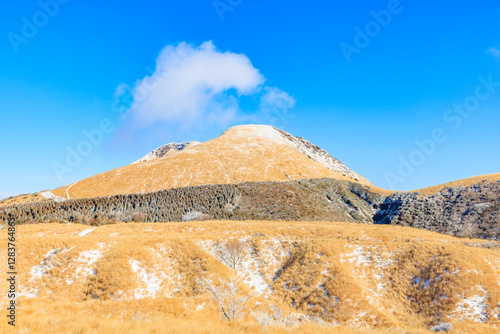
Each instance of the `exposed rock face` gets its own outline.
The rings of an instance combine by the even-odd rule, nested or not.
[[[138,163],[152,160],[162,158],[170,154],[181,151],[186,148],[201,143],[196,141],[190,141],[182,143],[170,143],[162,146],[152,151],[140,159],[133,163]]]
[[[500,181],[491,183],[483,182],[470,186],[458,186],[445,189],[430,196],[421,195],[417,193],[401,193],[390,196],[380,205],[379,210],[374,217],[374,222],[381,224],[390,224],[415,227],[454,235],[493,238],[500,238]]]
[[[325,150],[303,138],[294,136],[282,130],[275,129],[280,132],[284,138],[288,141],[290,145],[294,147],[314,161],[328,168],[329,169],[351,178],[356,181],[367,180],[351,170],[340,161],[332,156]]]

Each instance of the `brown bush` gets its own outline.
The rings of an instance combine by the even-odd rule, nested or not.
[[[443,321],[449,320],[446,315],[454,308],[458,300],[459,289],[458,278],[454,274],[458,268],[453,255],[443,246],[427,245],[423,244],[415,245],[411,244],[400,250],[389,271],[388,279],[391,289],[387,289],[392,293],[395,300],[399,301],[411,315],[418,315],[426,320],[427,325],[435,325]]]

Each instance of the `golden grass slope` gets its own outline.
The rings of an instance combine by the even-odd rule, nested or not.
[[[10,197],[2,200],[0,200],[0,207],[4,206],[20,204],[34,203],[36,202],[47,201],[47,199],[43,197],[40,193],[33,193],[31,194],[24,194],[17,196]]]
[[[220,136],[212,140],[192,146],[159,159],[129,165],[106,172],[80,181],[75,184],[58,189],[52,192],[57,196],[68,198],[66,190],[71,198],[81,198],[133,193],[143,193],[172,188],[209,184],[220,184],[237,183],[249,181],[281,181],[306,178],[318,178],[327,177],[346,180],[353,180],[314,161],[287,143],[277,130],[268,126],[238,126],[229,129]],[[359,182],[364,184],[371,185],[369,181],[359,176]]]
[[[428,195],[431,195],[440,191],[447,188],[458,186],[470,186],[482,182],[493,182],[500,181],[500,173],[492,173],[494,174],[489,174],[477,176],[472,177],[451,182],[422,189],[413,190],[417,192]]]
[[[18,225],[18,250],[20,293],[19,328],[29,333],[162,333],[166,330],[173,333],[329,333],[354,333],[371,328],[374,333],[423,333],[434,323],[447,320],[453,324],[453,333],[492,333],[498,331],[500,308],[500,254],[496,243],[454,238],[436,233],[394,226],[375,226],[344,223],[308,223],[210,221],[201,222],[158,224],[118,224],[96,227],[73,224]],[[229,323],[220,319],[218,309],[206,293],[200,290],[195,280],[200,277],[221,278],[237,277],[244,282],[244,294],[254,293],[242,319]],[[233,270],[223,256],[226,242],[238,239],[244,246],[244,262]],[[3,293],[0,298],[0,308],[4,310],[7,302]],[[6,291],[6,280],[0,280],[0,291]],[[6,263],[6,253],[0,252],[0,263]],[[6,238],[6,229],[0,232],[2,243]],[[0,328],[7,332],[6,322],[2,321]],[[282,326],[288,316],[290,327]],[[267,315],[266,326],[262,322],[262,315]]]

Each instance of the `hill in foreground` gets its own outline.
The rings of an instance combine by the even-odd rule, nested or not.
[[[456,238],[435,233],[405,227],[321,222],[214,221],[164,224],[115,224],[96,228],[77,224],[43,224],[19,226],[19,282],[19,327],[34,333],[74,332],[89,333],[163,332],[166,328],[175,333],[259,333],[263,331],[274,333],[353,333],[370,328],[375,333],[425,333],[434,326],[454,327],[451,333],[494,333],[499,324],[500,304],[500,256],[498,243]],[[239,279],[243,284],[237,295],[244,297],[252,294],[241,319],[231,322],[221,320],[218,306],[196,281],[200,278],[217,280]],[[234,249],[240,250],[241,261],[233,261],[231,255]],[[6,296],[0,296],[0,307],[5,308]],[[0,233],[1,241],[6,239],[7,231],[3,229]],[[0,262],[6,263],[6,253],[1,252]],[[0,289],[6,291],[6,280],[1,280]]]

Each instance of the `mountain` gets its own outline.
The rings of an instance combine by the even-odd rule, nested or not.
[[[174,143],[163,146],[149,153],[144,157],[129,165],[96,175],[59,189],[52,191],[53,195],[66,199],[99,197],[121,194],[144,193],[173,188],[212,184],[232,184],[250,181],[282,181],[309,178],[321,178],[325,177],[356,182],[366,185],[372,185],[369,181],[348,168],[341,162],[319,147],[300,137],[296,137],[270,126],[264,125],[242,125],[230,128],[218,137],[203,143],[189,142],[180,144]]]

